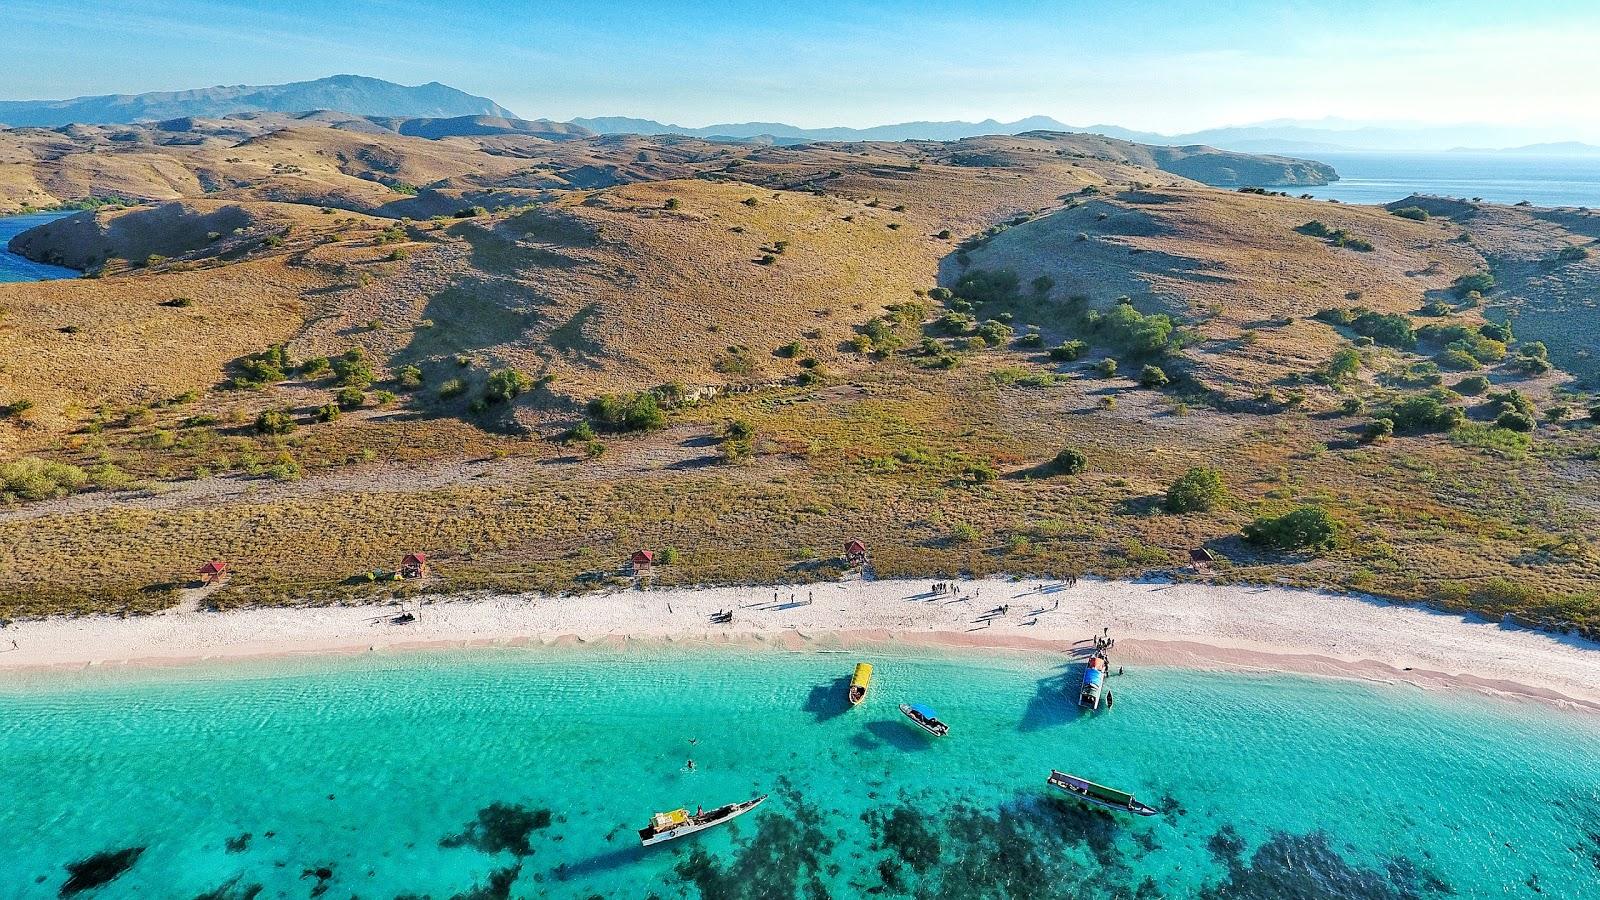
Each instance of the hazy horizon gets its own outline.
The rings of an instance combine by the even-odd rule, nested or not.
[[[336,73],[358,73],[406,84],[438,81],[491,99],[527,118],[637,117],[683,125],[770,120],[805,127],[862,127],[903,121],[1009,121],[1043,114],[1072,125],[1102,124],[1169,134],[1287,119],[1449,125],[1483,123],[1524,133],[1527,141],[1600,139],[1600,121],[1574,112],[1600,108],[1600,79],[1590,78],[1589,49],[1600,40],[1600,9],[1567,0],[1529,4],[1510,15],[1493,0],[1463,0],[1442,16],[1435,4],[1356,1],[1338,6],[1250,1],[1201,13],[1174,2],[1131,8],[1105,0],[912,3],[896,0],[861,7],[830,1],[776,12],[768,4],[728,3],[715,7],[657,0],[531,8],[511,0],[489,0],[444,11],[420,0],[287,0],[273,4],[208,0],[127,0],[113,8],[80,0],[12,0],[0,48],[26,62],[6,81],[5,99],[42,99],[310,80]],[[428,43],[399,49],[395,38],[426,33]],[[134,38],[162,34],[159,45]]]

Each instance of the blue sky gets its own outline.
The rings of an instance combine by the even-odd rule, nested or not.
[[[1532,0],[1142,2],[1138,0],[848,2],[514,2],[510,0],[249,0],[1,0],[0,50],[11,63],[0,83],[0,98],[23,99],[303,80],[346,71],[412,84],[435,80],[493,98],[525,117],[636,115],[689,125],[752,120],[783,121],[803,126],[862,125],[917,119],[1012,119],[1042,113],[1076,125],[1107,123],[1169,132],[1281,118],[1424,122],[1488,122],[1540,126],[1574,137],[1600,138],[1600,3]]]

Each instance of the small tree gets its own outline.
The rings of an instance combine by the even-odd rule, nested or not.
[[[259,414],[255,422],[255,429],[259,434],[268,435],[282,435],[293,431],[296,426],[291,414],[284,410],[266,410]]]
[[[1393,420],[1386,418],[1377,418],[1368,423],[1362,434],[1362,440],[1366,443],[1377,443],[1385,441],[1392,437],[1395,429]]]
[[[1117,372],[1118,363],[1116,359],[1110,357],[1106,357],[1096,364],[1095,369],[1102,377],[1110,378]]]
[[[1168,511],[1178,513],[1208,511],[1225,498],[1226,490],[1218,471],[1209,467],[1197,466],[1191,468],[1170,486],[1165,497],[1165,506]]]
[[[1151,389],[1157,389],[1169,384],[1170,380],[1166,373],[1158,366],[1150,364],[1143,367],[1139,379],[1141,386]]]
[[[510,368],[497,370],[491,373],[485,386],[485,399],[494,403],[509,401],[532,387],[533,379],[524,373]]]
[[[1071,475],[1079,474],[1085,471],[1087,467],[1087,458],[1085,454],[1075,448],[1066,448],[1057,453],[1054,459],[1054,468],[1061,473]]]

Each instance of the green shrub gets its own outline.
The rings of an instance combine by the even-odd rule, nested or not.
[[[980,536],[978,530],[969,523],[959,522],[951,526],[950,533],[950,538],[953,543],[968,544],[976,542]]]
[[[1433,358],[1441,368],[1461,371],[1474,371],[1480,369],[1481,365],[1473,355],[1461,349],[1453,347],[1441,352]]]
[[[371,364],[362,348],[353,347],[344,354],[330,363],[336,378],[336,383],[341,386],[368,387],[376,378]]]
[[[1319,373],[1320,380],[1327,384],[1334,385],[1344,384],[1355,377],[1360,371],[1363,359],[1360,353],[1353,348],[1345,347],[1335,352]]]
[[[1393,420],[1386,418],[1377,418],[1367,423],[1362,433],[1362,440],[1366,443],[1378,443],[1386,440],[1394,434],[1395,426]]]
[[[348,386],[338,390],[334,396],[335,403],[343,410],[352,410],[360,408],[366,403],[367,395],[361,388],[354,386]]]
[[[332,403],[319,407],[314,413],[314,420],[320,423],[324,423],[331,422],[339,418],[341,411],[340,406],[336,403]]]
[[[280,435],[292,432],[296,426],[290,412],[286,410],[266,410],[259,414],[254,424],[257,433],[265,435]]]
[[[1396,216],[1416,221],[1425,222],[1429,220],[1430,216],[1428,212],[1420,207],[1415,206],[1411,206],[1393,210],[1390,212]]]
[[[661,410],[656,395],[650,392],[634,392],[620,395],[607,394],[593,399],[589,405],[589,412],[592,419],[602,427],[616,431],[633,431],[658,429],[665,424],[665,415]]]
[[[1116,374],[1118,365],[1118,361],[1110,357],[1106,357],[1096,364],[1095,371],[1103,377],[1109,378]]]
[[[1556,255],[1556,260],[1562,262],[1572,262],[1585,260],[1589,257],[1590,253],[1587,248],[1579,246],[1568,246],[1561,249]]]
[[[1517,432],[1526,433],[1532,432],[1536,426],[1534,419],[1525,413],[1514,411],[1507,411],[1499,415],[1495,421],[1495,427]]]
[[[1086,471],[1088,461],[1086,455],[1074,448],[1065,448],[1056,455],[1053,462],[1055,470],[1063,474],[1075,475]]]
[[[997,303],[1011,302],[1018,298],[1020,281],[1016,273],[1008,270],[990,271],[978,269],[970,269],[961,276],[954,287],[953,294],[974,304]]]
[[[90,479],[82,469],[72,465],[34,457],[23,457],[0,465],[0,501],[8,504],[20,501],[34,501],[63,497],[83,487]]]
[[[1408,396],[1395,402],[1392,406],[1389,417],[1393,422],[1396,431],[1402,433],[1420,433],[1449,431],[1463,421],[1465,415],[1459,408],[1445,404],[1440,397],[1430,394]]]
[[[1028,348],[1037,348],[1043,346],[1043,335],[1035,331],[1030,331],[1017,339],[1015,344],[1019,347]]]
[[[1135,356],[1149,356],[1158,355],[1181,348],[1182,342],[1170,317],[1164,314],[1143,315],[1128,302],[1118,302],[1091,325],[1111,342]]]
[[[1454,386],[1454,390],[1461,394],[1474,396],[1482,394],[1489,387],[1490,381],[1483,375],[1472,375],[1464,378]]]
[[[231,382],[233,387],[241,389],[259,389],[287,379],[286,373],[295,368],[284,345],[278,344],[258,353],[252,354],[235,361],[234,366],[236,373]]]
[[[1166,493],[1164,504],[1168,511],[1178,513],[1208,511],[1225,498],[1226,490],[1218,471],[1209,467],[1197,466],[1191,468],[1171,485]]]
[[[1456,295],[1463,297],[1470,293],[1475,291],[1481,294],[1486,294],[1493,290],[1496,283],[1494,277],[1486,271],[1459,276],[1454,282],[1452,288]]]
[[[1319,548],[1329,547],[1334,543],[1337,532],[1336,524],[1323,508],[1316,506],[1302,506],[1290,512],[1277,517],[1267,516],[1259,517],[1243,529],[1244,539],[1252,543],[1283,550]]]
[[[1600,404],[1589,407],[1589,416],[1590,420],[1595,422],[1600,423]]]
[[[1010,341],[1014,330],[1005,324],[991,318],[978,327],[976,337],[980,338],[989,346],[1000,346]]]
[[[467,389],[467,385],[462,379],[456,378],[451,378],[441,384],[437,391],[437,395],[441,400],[450,399],[463,394]]]
[[[1141,386],[1151,389],[1156,389],[1168,385],[1171,380],[1160,367],[1153,365],[1145,365],[1142,370],[1139,379]]]
[[[305,361],[299,368],[300,375],[304,378],[311,379],[325,375],[331,372],[331,363],[327,357],[315,357]]]
[[[533,387],[533,379],[525,373],[512,369],[498,369],[491,373],[486,384],[484,398],[491,403],[507,402]]]
[[[421,369],[414,365],[404,365],[397,370],[395,378],[396,382],[402,389],[414,390],[423,386],[423,374]]]
[[[1049,350],[1048,355],[1052,360],[1061,361],[1077,361],[1089,346],[1082,340],[1069,340]]]

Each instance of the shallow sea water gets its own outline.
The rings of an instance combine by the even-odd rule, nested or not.
[[[1079,669],[1043,652],[942,653],[889,646],[865,655],[744,649],[655,647],[442,651],[8,676],[0,680],[0,769],[7,777],[0,813],[0,897],[57,897],[80,862],[79,879],[116,876],[81,896],[114,897],[1196,897],[1593,897],[1600,882],[1600,717],[1462,694],[1311,678],[1141,668],[1111,679],[1115,709],[1084,717],[1067,701]],[[634,833],[654,810],[728,802],[770,792],[766,805],[726,827],[643,851]],[[1052,766],[1133,792],[1165,812],[1148,820],[1087,809],[1044,787]],[[953,729],[942,741],[914,729],[895,710],[900,701],[929,702]],[[867,703],[850,710],[843,691],[856,658],[871,658],[878,670]]]

